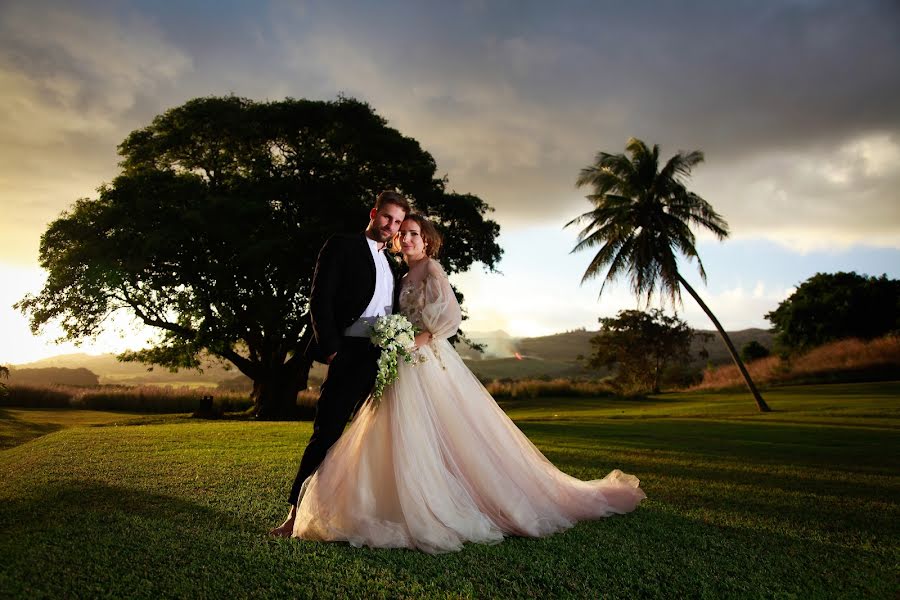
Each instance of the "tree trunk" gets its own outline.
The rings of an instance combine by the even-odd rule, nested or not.
[[[251,396],[254,402],[253,414],[257,420],[297,420],[303,418],[303,412],[297,407],[297,396],[300,391],[307,389],[309,373],[313,363],[303,353],[312,334],[311,327],[307,326],[291,356],[286,362],[274,368],[254,372],[259,376],[253,377],[253,389]]]
[[[653,388],[653,393],[658,394],[661,392],[661,371],[660,358],[658,354],[655,359],[654,379]]]
[[[770,412],[770,408],[763,399],[755,385],[729,337],[718,320],[692,287],[688,284],[682,276],[678,274],[678,280],[696,301],[714,324],[727,347],[735,363],[739,369],[745,380],[747,385],[753,396],[760,412]]]
[[[254,380],[251,396],[254,402],[253,414],[257,420],[292,420],[297,418],[298,414],[296,401],[299,388],[285,378],[270,374]]]
[[[286,364],[274,371],[266,371],[259,377],[254,379],[251,397],[254,402],[253,414],[257,420],[298,420],[302,415],[297,405],[297,394],[307,388],[308,376],[311,363],[304,361]]]

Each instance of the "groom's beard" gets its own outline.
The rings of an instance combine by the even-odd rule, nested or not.
[[[378,229],[370,230],[370,234],[372,238],[377,242],[381,243],[385,243],[391,239],[394,235],[390,228],[384,229]]]

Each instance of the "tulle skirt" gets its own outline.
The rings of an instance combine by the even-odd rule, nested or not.
[[[416,548],[431,553],[459,550],[464,542],[497,543],[506,535],[541,537],[570,527],[577,521],[631,512],[645,496],[636,477],[614,470],[601,480],[581,481],[555,468],[504,413],[446,340],[437,340],[419,350],[426,362],[399,365],[399,379],[387,389],[379,404],[367,401],[313,476],[304,483],[292,536],[309,540],[346,541],[355,546]]]

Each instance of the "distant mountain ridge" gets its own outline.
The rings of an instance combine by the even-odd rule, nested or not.
[[[471,332],[466,334],[473,342],[484,343],[487,347],[485,353],[480,356],[466,349],[459,350],[471,370],[482,380],[510,378],[571,377],[591,377],[608,375],[608,370],[589,370],[579,358],[589,356],[594,351],[590,342],[599,332],[580,329],[546,336],[515,338],[503,332]],[[691,351],[693,357],[692,366],[699,369],[705,367],[707,362],[717,365],[731,362],[731,356],[716,331],[702,330],[696,332]],[[774,333],[763,329],[752,328],[727,333],[739,351],[747,343],[754,340],[771,349],[774,339]],[[699,357],[699,350],[704,347],[708,353],[707,359]],[[706,335],[713,336],[707,341],[703,341]],[[521,358],[516,357],[517,352]]]
[[[489,347],[483,358],[492,357],[496,358],[513,356],[517,352],[523,355],[556,360],[576,360],[579,355],[586,356],[591,353],[590,341],[599,332],[580,329],[543,336],[516,338],[501,330],[490,332],[467,332],[467,337],[477,343],[486,343]],[[710,362],[714,364],[728,362],[732,359],[716,330],[695,330],[695,343],[692,351],[696,352],[704,335],[713,336],[706,344]],[[756,328],[727,332],[738,351],[747,343],[754,340],[771,349],[774,342],[774,333],[768,330]],[[506,354],[492,351],[491,343],[501,343],[515,349]]]
[[[48,383],[55,383],[78,386],[95,386],[99,384],[99,377],[91,371],[83,367],[73,368],[53,366],[55,367],[23,368],[10,368],[9,372],[8,383],[15,385],[42,385]]]
[[[12,365],[11,369],[38,368],[85,368],[99,376],[101,384],[113,384],[136,385],[146,384],[167,385],[192,385],[203,384],[213,386],[237,373],[236,369],[225,369],[222,365],[210,364],[202,372],[183,370],[173,374],[164,368],[154,367],[150,371],[148,366],[141,363],[125,362],[117,361],[113,353],[94,355],[83,353],[72,353],[50,357],[29,363],[17,365]]]
[[[543,336],[517,338],[501,330],[482,332],[466,332],[473,342],[486,344],[486,352],[481,355],[461,345],[457,348],[469,367],[482,379],[537,377],[573,377],[597,375],[596,371],[588,371],[578,357],[591,355],[592,349],[590,341],[598,331],[577,330]],[[200,385],[215,386],[240,374],[235,368],[227,369],[220,364],[211,363],[201,372],[184,370],[173,374],[159,366],[150,371],[147,366],[139,363],[123,363],[116,360],[114,354],[93,355],[78,353],[60,355],[25,364],[11,365],[12,369],[62,367],[71,369],[84,368],[99,376],[101,384],[150,385]],[[747,329],[728,333],[739,351],[747,342],[754,340],[771,349],[774,337],[771,331],[760,329]],[[709,354],[708,361],[714,365],[730,362],[731,358],[717,333],[712,331],[699,331],[714,336],[704,344]],[[318,380],[324,375],[324,366],[316,364],[312,375]],[[692,353],[696,356],[701,344],[699,335],[695,340]],[[694,365],[701,368],[707,361],[695,358]]]

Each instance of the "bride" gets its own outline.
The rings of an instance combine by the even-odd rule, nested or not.
[[[580,481],[555,468],[504,413],[464,363],[447,339],[455,334],[462,318],[460,308],[445,273],[435,259],[442,241],[431,221],[418,214],[407,215],[395,240],[410,270],[401,285],[400,310],[420,331],[415,342],[420,360],[411,365],[400,360],[397,381],[386,389],[380,403],[367,401],[313,476],[306,480],[297,507],[292,536],[309,540],[346,541],[355,546],[416,548],[431,553],[459,550],[464,542],[497,543],[506,535],[540,537],[565,529],[579,521],[630,512],[645,496],[636,477],[614,470],[601,480]]]

